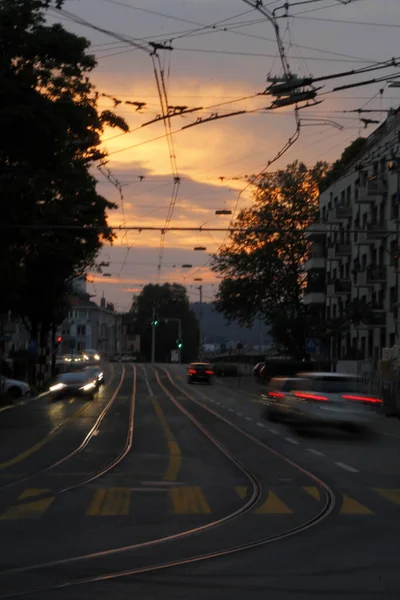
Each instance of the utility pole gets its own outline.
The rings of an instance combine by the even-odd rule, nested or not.
[[[156,334],[156,327],[155,323],[156,317],[156,306],[154,302],[153,306],[152,321],[152,333],[151,354],[151,363],[154,364],[155,362],[155,354]]]
[[[198,289],[199,291],[200,300],[199,321],[199,359],[202,360],[203,356],[203,335],[202,328],[203,306],[203,288],[201,284]]]

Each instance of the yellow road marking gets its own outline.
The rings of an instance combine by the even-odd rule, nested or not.
[[[351,497],[346,494],[343,494],[343,500],[341,509],[339,514],[353,514],[366,515],[375,514],[370,509],[365,506],[355,499]]]
[[[55,498],[53,497],[48,497],[17,505],[19,504],[14,505],[9,508],[0,516],[0,520],[32,519],[36,519],[42,516],[52,504]],[[23,500],[44,494],[51,492],[47,489],[26,489],[18,498],[18,500]]]
[[[247,495],[247,486],[235,486],[235,490],[238,495],[241,499],[245,499]]]
[[[4,462],[0,463],[0,470],[3,470],[20,462],[34,453],[40,449],[52,439],[55,434],[60,432],[60,431],[67,423],[80,417],[83,412],[89,408],[92,404],[90,402],[83,406],[70,417],[66,419],[59,425],[55,428],[44,438],[26,450],[9,460]]]
[[[204,495],[200,487],[196,486],[183,486],[170,489],[169,491],[169,495],[174,514],[188,515],[193,514],[210,514],[211,510]]]
[[[91,503],[86,513],[87,516],[124,516],[129,514],[130,508],[130,498],[131,492],[130,488],[101,488],[96,490]]]
[[[373,490],[386,499],[387,499],[397,504],[400,504],[400,489],[381,488],[377,488]]]
[[[182,459],[181,458],[181,452],[178,444],[170,428],[164,413],[158,401],[152,396],[151,399],[156,415],[165,436],[167,440],[169,453],[169,463],[163,478],[164,481],[176,481],[180,472]]]
[[[307,493],[315,499],[319,501],[320,499],[320,492],[318,488],[314,486],[303,486],[304,491]]]
[[[292,512],[276,495],[273,491],[269,491],[268,496],[264,503],[255,511],[255,514],[291,514]]]

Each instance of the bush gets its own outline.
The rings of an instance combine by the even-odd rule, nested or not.
[[[234,377],[238,376],[238,369],[237,365],[228,364],[224,363],[218,363],[213,365],[213,369],[215,376],[224,377]]]

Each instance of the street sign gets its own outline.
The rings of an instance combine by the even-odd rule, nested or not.
[[[315,354],[318,352],[319,346],[319,340],[317,339],[309,338],[305,340],[305,349],[307,353],[311,354]]]
[[[176,363],[180,362],[179,361],[179,351],[177,350],[171,350],[171,362]]]
[[[28,353],[31,354],[36,354],[37,350],[37,340],[31,339],[28,343]]]

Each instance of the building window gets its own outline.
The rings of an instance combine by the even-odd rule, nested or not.
[[[396,220],[400,219],[399,218],[399,205],[397,197],[397,194],[393,194],[391,197],[391,211],[390,215],[391,219]]]
[[[77,328],[77,335],[80,336],[85,336],[86,334],[86,326],[84,325],[78,325]]]

